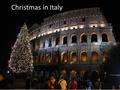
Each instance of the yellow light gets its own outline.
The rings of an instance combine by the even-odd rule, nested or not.
[[[52,32],[53,31],[48,31],[47,34],[51,34]]]
[[[64,31],[65,29],[66,28],[61,28],[61,31]]]
[[[92,28],[94,27],[98,27],[98,25],[96,24],[92,24],[88,25]]]
[[[65,30],[68,30],[68,27],[65,27]]]
[[[100,24],[100,27],[105,27],[105,24]]]
[[[72,61],[70,62],[75,63],[77,62],[77,57],[72,57]]]
[[[50,58],[48,61],[49,65],[51,62]]]
[[[40,34],[37,36],[40,37],[42,35]]]
[[[43,34],[40,35],[43,36]]]
[[[66,63],[67,61],[65,58],[64,62]]]
[[[57,29],[55,30],[59,32],[60,30],[61,29]]]
[[[75,27],[71,26],[70,29],[73,29]]]
[[[79,28],[77,27],[79,26],[74,26],[75,29]]]
[[[85,62],[87,61],[87,57],[85,55],[83,58],[82,56],[82,61]]]
[[[97,61],[98,59],[98,57],[97,56],[93,56],[92,59],[93,61]]]
[[[84,28],[84,25],[80,25],[79,28],[82,28],[80,29]]]
[[[55,32],[56,32],[56,30],[52,31]]]
[[[44,33],[45,36],[47,33]]]
[[[93,42],[94,45],[98,45],[98,43],[97,42]]]

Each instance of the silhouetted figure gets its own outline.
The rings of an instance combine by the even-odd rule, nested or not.
[[[93,86],[92,81],[91,80],[87,80],[87,85],[86,90],[92,90]]]
[[[48,89],[56,89],[57,88],[57,84],[56,79],[54,75],[52,75],[49,77],[48,84]]]
[[[77,82],[74,77],[71,82],[71,88],[72,90],[76,90],[77,88]]]
[[[95,89],[102,89],[102,84],[103,84],[100,80],[100,79],[99,77],[95,83]]]

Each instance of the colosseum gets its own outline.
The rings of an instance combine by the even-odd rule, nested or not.
[[[100,8],[86,8],[84,9],[73,10],[61,13],[45,18],[43,22],[40,25],[36,24],[29,28],[30,38],[30,42],[32,46],[32,50],[34,58],[34,75],[37,76],[44,77],[48,77],[50,73],[54,72],[58,75],[62,74],[66,75],[70,75],[67,77],[70,77],[78,75],[82,75],[87,71],[94,71],[98,72],[99,70],[99,66],[107,61],[107,52],[112,46],[116,44],[116,42],[114,36],[112,32],[112,27],[110,23],[108,23]]]

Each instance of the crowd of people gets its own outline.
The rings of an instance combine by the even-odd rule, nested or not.
[[[80,89],[92,90],[93,89],[100,89],[98,90],[105,89],[106,87],[105,83],[107,82],[102,81],[100,77],[96,77],[98,78],[96,80],[93,80],[93,78],[85,77],[83,79],[83,77],[81,78],[77,76],[69,77],[62,75],[61,75],[58,77],[55,73],[51,73],[48,78],[40,77],[42,78],[38,77],[27,77],[26,80],[23,81],[26,81],[26,85],[25,88],[28,89],[53,89],[51,90],[56,89],[60,89],[64,90],[69,89],[67,90],[71,89],[75,90]],[[9,88],[12,89],[16,87],[14,86],[15,84],[14,78],[11,77],[11,79],[9,78],[10,79],[6,79],[1,76],[0,77],[0,88],[7,88],[5,89]],[[109,89],[114,89],[112,90],[119,89],[120,89],[120,84],[119,86],[113,85],[109,85]],[[95,76],[94,78],[95,79]]]
[[[72,89],[74,90],[79,89],[84,89],[88,90],[95,89],[101,89],[102,87],[102,82],[101,84],[99,77],[98,79],[95,83],[91,82],[93,81],[89,79],[81,81],[78,81],[76,77],[72,77],[72,79],[70,80],[66,80],[64,76],[62,76],[61,74],[60,79],[57,79],[55,75],[53,74],[51,75],[50,75],[48,80],[47,83],[47,87],[45,88],[50,89],[63,89],[61,90]]]

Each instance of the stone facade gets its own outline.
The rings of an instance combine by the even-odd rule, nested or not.
[[[80,72],[84,70],[90,69],[95,70],[99,69],[99,65],[100,65],[106,61],[106,57],[107,57],[106,53],[112,46],[116,44],[116,42],[114,36],[112,32],[112,28],[111,24],[108,23],[101,11],[100,8],[88,8],[84,9],[81,9],[77,10],[69,11],[55,15],[49,17],[44,19],[44,22],[42,22],[41,25],[34,24],[29,30],[30,30],[30,37],[32,48],[34,59],[34,67],[35,71],[41,72],[41,70],[46,71],[46,70],[42,68],[49,67],[46,69],[48,69],[53,66],[57,67],[60,71],[65,70],[69,72],[73,70]],[[47,70],[50,71],[50,72],[54,71],[54,69],[52,70]]]

